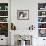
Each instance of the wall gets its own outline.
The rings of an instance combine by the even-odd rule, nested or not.
[[[11,3],[11,16],[12,14],[11,21],[12,19],[11,23],[12,22],[16,25],[16,29],[19,30],[26,30],[30,27],[28,26],[31,26],[32,24],[35,25],[35,28],[37,26],[36,22],[37,24],[37,2],[36,1],[28,0],[13,0],[15,1],[12,0]],[[17,20],[17,10],[29,10],[29,20]],[[32,2],[33,2],[33,3],[32,4]]]
[[[38,24],[37,26],[38,20],[37,16],[38,14],[38,3],[43,2],[45,3],[46,0],[11,0],[11,22],[15,24],[17,30],[27,30],[29,27],[30,26],[33,24],[35,27],[36,30],[38,26]],[[17,20],[17,10],[29,10],[29,20]]]
[[[46,1],[46,0],[11,0],[11,22],[14,23],[15,27],[16,25],[16,29],[18,30],[19,33],[19,30],[23,30],[23,31],[28,29],[30,25],[31,27],[32,23],[35,27],[35,31],[37,34],[34,35],[34,36],[38,35],[38,30],[37,31],[38,23],[38,17],[37,19],[38,15],[38,3],[45,3]],[[17,20],[17,10],[21,10],[24,9],[22,10],[28,9],[29,11],[29,20]],[[41,46],[37,43],[43,44],[43,39],[42,38],[38,38],[36,37],[35,39],[35,37],[31,40],[33,41],[33,46]],[[33,34],[34,34],[34,33],[33,32]],[[36,41],[36,39],[37,39],[37,40]],[[41,41],[41,39],[42,39],[42,40]]]

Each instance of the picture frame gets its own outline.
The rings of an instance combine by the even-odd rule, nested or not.
[[[29,10],[17,10],[17,19],[20,20],[29,20]]]

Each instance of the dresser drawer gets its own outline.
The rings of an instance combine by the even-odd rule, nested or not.
[[[8,38],[6,37],[0,37],[0,45],[8,45]]]

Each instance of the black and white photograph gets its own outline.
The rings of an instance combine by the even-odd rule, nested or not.
[[[17,19],[20,20],[28,20],[29,18],[29,10],[17,10]]]

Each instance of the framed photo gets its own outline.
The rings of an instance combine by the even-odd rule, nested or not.
[[[17,19],[20,20],[29,20],[29,10],[17,10]]]

